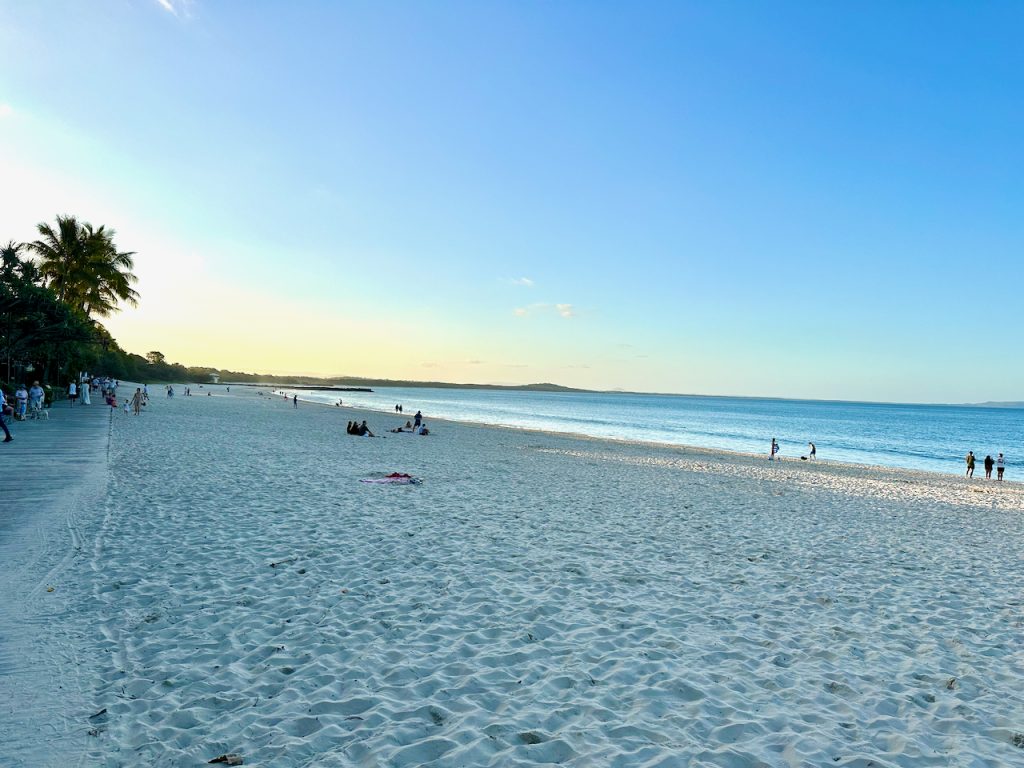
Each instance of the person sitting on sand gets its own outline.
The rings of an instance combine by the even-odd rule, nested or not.
[[[429,435],[429,430],[425,424],[421,424],[417,432],[418,435],[424,436]]]
[[[375,437],[371,430],[367,427],[367,423],[365,419],[359,427],[359,435],[364,436]]]

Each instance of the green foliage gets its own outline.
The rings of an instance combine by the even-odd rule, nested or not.
[[[114,231],[101,226],[97,229],[88,223],[80,223],[74,216],[58,216],[56,229],[47,223],[40,223],[37,228],[42,238],[26,246],[39,257],[38,271],[44,283],[60,300],[89,317],[93,315],[104,317],[116,311],[118,303],[123,301],[133,306],[137,304],[138,295],[132,286],[138,280],[133,273],[133,253],[118,251],[113,241]]]
[[[33,263],[20,257],[22,247],[12,242],[0,249],[0,360],[5,378],[24,377],[25,368],[30,365],[43,376],[57,374],[59,368],[73,367],[89,356],[87,346],[99,340],[96,327],[85,314],[57,298],[52,291],[39,285],[39,273]]]

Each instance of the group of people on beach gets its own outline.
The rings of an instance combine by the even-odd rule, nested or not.
[[[424,436],[431,434],[423,420],[422,413],[418,410],[413,421],[407,421],[404,426],[401,426],[388,430],[392,433],[409,433]],[[367,425],[366,419],[360,423],[357,421],[349,421],[346,430],[348,435],[376,437]]]
[[[423,436],[429,435],[430,432],[426,425],[419,420],[418,418],[415,424],[411,422],[407,421],[404,426],[400,426],[396,428],[391,429],[390,432],[395,433],[411,433]]]
[[[992,455],[987,455],[984,460],[985,477],[991,480],[993,467],[997,472],[997,481],[1002,481],[1004,477],[1005,465],[1005,459],[1003,453],[999,452],[997,458],[993,459]],[[973,451],[969,451],[965,458],[967,468],[966,473],[966,477],[973,478],[975,467],[976,459]]]
[[[1,386],[0,389],[0,430],[4,435],[2,442],[10,442],[14,440],[7,423],[7,418],[17,421],[26,421],[32,419],[49,419],[49,409],[54,397],[53,389],[48,386],[44,388],[37,379],[29,388],[23,382],[13,392],[13,402],[9,402]],[[69,407],[73,407],[77,404],[90,405],[92,392],[99,392],[108,406],[117,407],[116,391],[120,381],[110,377],[93,376],[83,371],[72,378],[65,390]],[[148,398],[148,390],[143,387],[138,389],[136,397],[123,403],[127,414],[130,401],[134,405],[136,414]]]
[[[780,453],[781,449],[777,440],[774,436],[771,441],[770,451],[768,459],[770,461],[782,460]],[[816,461],[816,446],[814,442],[809,442],[808,445],[809,450],[807,455],[800,456],[800,460]]]
[[[987,454],[983,462],[986,478],[991,480],[993,468],[997,473],[996,481],[1004,480],[1005,460],[1004,454],[1000,452],[996,458]],[[976,458],[972,450],[966,454],[966,477],[973,479],[976,462]],[[773,437],[771,442],[768,461],[781,461],[780,448],[778,441]],[[807,456],[800,456],[801,460],[816,461],[816,446],[814,442],[808,442],[809,450]]]
[[[23,421],[29,418],[30,414],[35,413],[43,408],[46,397],[46,392],[40,385],[39,381],[34,381],[31,388],[27,388],[25,384],[19,385],[14,393],[14,406],[8,403],[0,387],[0,401],[6,405],[10,416],[17,421]]]
[[[366,420],[363,420],[361,424],[356,421],[348,421],[347,434],[355,436],[361,436],[376,437],[368,427]]]

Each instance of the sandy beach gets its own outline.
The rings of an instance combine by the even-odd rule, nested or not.
[[[773,465],[760,458],[434,421],[428,438],[387,433],[407,418],[259,397],[252,388],[217,388],[167,400],[158,392],[142,417],[113,414],[104,492],[75,513],[76,558],[54,545],[51,565],[36,563],[57,590],[30,594],[39,616],[53,598],[52,623],[41,623],[29,658],[42,679],[73,657],[75,696],[38,714],[66,720],[58,759],[48,757],[48,725],[5,709],[3,727],[16,765],[199,766],[224,753],[240,754],[248,766],[435,766],[1006,766],[1024,762],[1024,486],[906,471],[795,462]],[[417,486],[370,485],[359,480],[398,471],[423,479]],[[347,437],[345,421],[359,417],[385,439]]]

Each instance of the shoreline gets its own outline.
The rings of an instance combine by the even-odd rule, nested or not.
[[[615,389],[609,390],[578,388],[549,384],[503,385],[470,383],[405,381],[352,377],[337,377],[337,379],[367,382],[362,386],[384,388],[430,389],[466,389],[521,392],[537,392],[551,394],[588,394],[687,398],[728,399],[854,405],[885,405],[915,407],[956,407],[1024,410],[1024,401],[988,401],[955,403],[951,402],[910,402],[883,400],[850,400],[826,398],[807,398],[761,395],[710,394],[667,392],[655,392]],[[230,386],[289,388],[299,389],[300,385],[260,382],[222,382],[218,383]],[[302,388],[330,390],[333,385],[301,385]],[[552,389],[536,388],[553,385]]]
[[[1024,485],[1024,480],[987,480],[983,476],[968,478],[961,474],[936,470],[910,468],[881,464],[865,464],[827,459],[805,461],[797,457],[778,458],[770,463],[767,458],[767,450],[764,454],[686,444],[590,435],[579,433],[441,417],[430,417],[430,421],[532,434],[552,436],[608,444],[639,447],[699,454],[710,457],[762,461],[767,465],[778,464],[782,466],[796,465],[810,470],[816,467],[830,467],[890,474],[897,476],[920,475],[924,478],[945,479],[957,478],[968,484],[977,483],[1011,487]],[[388,410],[346,405],[339,406],[314,400],[304,400],[300,393],[299,401],[304,404],[322,406],[329,409],[345,410],[378,416],[393,416],[400,420],[412,421],[412,415],[394,413]],[[274,391],[279,395],[283,392],[282,388]]]

